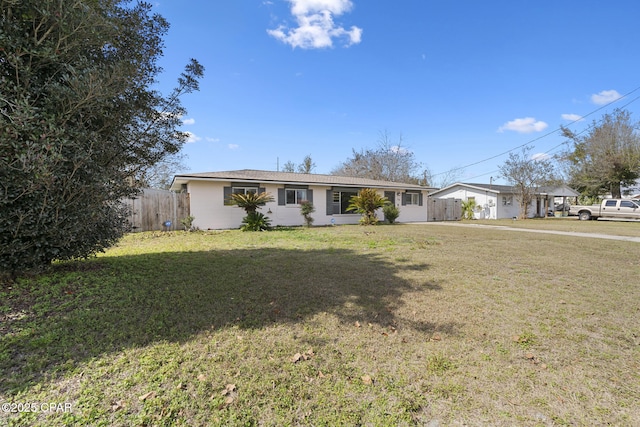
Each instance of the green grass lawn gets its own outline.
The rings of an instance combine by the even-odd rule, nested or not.
[[[283,229],[261,234],[235,231],[184,233],[143,233],[126,236],[118,246],[89,261],[56,264],[51,272],[4,285],[0,293],[0,400],[16,410],[29,403],[32,412],[0,412],[0,425],[184,426],[233,425],[442,425],[640,425],[640,243],[434,225],[406,225],[367,227],[353,226]],[[610,225],[565,221],[596,232]],[[563,221],[517,221],[555,229]],[[621,234],[637,235],[638,223],[623,223]]]

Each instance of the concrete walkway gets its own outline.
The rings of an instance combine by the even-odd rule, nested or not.
[[[445,221],[443,222],[427,222],[413,223],[413,224],[436,225],[443,225],[459,227],[480,228],[496,229],[498,230],[524,232],[549,234],[564,235],[578,237],[596,238],[612,240],[627,241],[640,243],[640,237],[624,236],[613,235],[593,233],[573,232],[549,230],[519,228],[504,226],[480,224],[465,224],[449,221]]]

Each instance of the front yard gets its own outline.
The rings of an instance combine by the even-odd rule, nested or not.
[[[283,229],[265,233],[244,233],[237,231],[185,233],[142,233],[129,236],[105,254],[86,262],[57,264],[53,272],[4,285],[0,293],[0,403],[0,425],[186,425],[507,425],[640,425],[640,282],[640,247],[638,243],[435,225],[407,225],[367,227],[355,226]],[[639,236],[637,224],[622,223],[620,233]],[[608,224],[571,222],[601,233]],[[520,224],[559,224],[564,221],[515,221]]]

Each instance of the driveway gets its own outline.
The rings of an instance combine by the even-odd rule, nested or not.
[[[506,231],[552,234],[579,237],[596,238],[612,240],[627,241],[640,243],[640,237],[623,236],[594,233],[570,232],[550,230],[517,228],[505,226],[497,226],[482,224],[465,224],[448,221],[443,222],[422,222],[418,224],[445,225],[459,227],[482,228],[494,229]]]

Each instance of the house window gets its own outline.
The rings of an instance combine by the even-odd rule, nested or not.
[[[303,201],[308,200],[307,195],[307,189],[285,189],[285,199],[287,205],[299,205]]]
[[[232,194],[241,194],[258,193],[258,188],[256,187],[232,187]]]
[[[505,206],[511,206],[513,203],[513,196],[503,196],[502,199],[502,205]]]
[[[225,206],[230,206],[234,204],[231,198],[232,194],[239,194],[243,195],[250,194],[256,194],[264,192],[266,189],[252,186],[233,185],[229,187],[223,187],[223,201]]]
[[[419,205],[419,199],[420,194],[418,193],[406,193],[406,205]]]
[[[337,190],[339,191],[334,190],[330,196],[328,196],[333,203],[328,203],[327,210],[327,215],[338,214],[353,214],[356,212],[348,210],[348,205],[349,207],[351,197],[357,196],[358,192],[357,191]]]
[[[423,202],[422,194],[420,192],[416,191],[407,191],[402,194],[402,205],[422,206]]]

